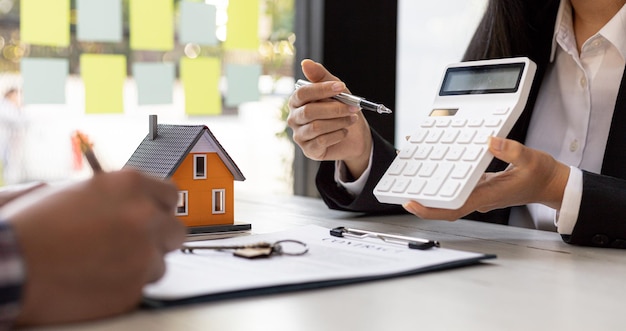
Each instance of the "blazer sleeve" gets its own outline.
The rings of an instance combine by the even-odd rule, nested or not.
[[[345,188],[337,183],[334,178],[335,166],[335,161],[325,161],[321,162],[316,178],[316,186],[323,200],[329,208],[333,209],[369,213],[400,213],[405,211],[400,205],[380,203],[373,194],[373,190],[377,183],[396,156],[396,151],[394,147],[380,136],[375,130],[371,129],[373,144],[372,166],[370,170],[370,174],[368,178],[361,194],[354,196],[345,190]]]
[[[572,244],[601,247],[626,248],[626,180],[599,174],[583,171],[583,190],[578,219],[571,235],[562,235],[564,241]]]

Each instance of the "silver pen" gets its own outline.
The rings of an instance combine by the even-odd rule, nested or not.
[[[339,93],[339,94],[331,97],[345,104],[358,107],[367,110],[376,112],[380,114],[388,114],[392,113],[392,110],[381,104],[377,104],[366,100],[366,99],[346,93]],[[298,88],[302,86],[312,84],[311,82],[304,80],[300,79],[295,82],[295,87]]]

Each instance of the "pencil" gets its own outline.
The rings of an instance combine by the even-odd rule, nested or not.
[[[81,152],[82,152],[91,168],[94,173],[99,173],[103,171],[101,166],[92,149],[92,145],[84,134],[76,130],[75,136],[79,143]]]

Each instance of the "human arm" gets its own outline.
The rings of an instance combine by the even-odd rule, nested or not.
[[[305,59],[301,64],[303,73],[308,80],[315,83],[298,88],[291,96],[288,103],[290,111],[287,121],[288,125],[293,131],[293,138],[308,158],[319,161],[332,160],[340,160],[344,162],[353,177],[359,177],[367,167],[372,144],[372,140],[368,123],[357,107],[350,106],[329,98],[343,92],[347,92],[345,84],[327,70],[321,64]]]
[[[124,171],[98,174],[86,181],[63,187],[55,187],[30,194],[7,205],[2,210],[2,217],[10,222],[13,226],[26,271],[26,280],[23,287],[22,301],[17,321],[18,325],[38,325],[91,319],[114,315],[135,309],[141,298],[143,286],[160,278],[165,271],[164,254],[180,246],[185,236],[185,228],[175,217],[173,211],[177,200],[176,189],[171,183],[150,179],[133,171]]]

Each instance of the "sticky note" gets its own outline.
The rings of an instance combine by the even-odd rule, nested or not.
[[[66,101],[66,85],[69,69],[69,61],[65,59],[39,58],[23,58],[21,61],[21,72],[23,80],[22,95],[24,104],[64,104]]]
[[[261,74],[261,65],[248,65],[228,64],[226,67],[226,72],[227,90],[225,100],[225,104],[230,107],[238,105],[244,102],[257,101],[260,99],[259,84],[259,78]]]
[[[38,45],[66,47],[70,44],[70,30],[69,26],[70,6],[70,0],[21,0],[20,5],[20,34],[21,42]]]
[[[77,18],[77,22],[76,26],[77,32],[77,39],[80,41],[106,42],[122,42],[122,5],[121,0],[76,0]]]
[[[133,64],[133,77],[137,85],[138,101],[138,105],[167,104],[173,103],[173,93],[175,74],[175,65],[172,63],[150,63],[140,62]]]
[[[227,11],[228,16],[227,27],[227,35],[224,44],[224,49],[258,50],[259,45],[258,29],[259,7],[259,0],[229,0]]]
[[[85,112],[89,114],[116,113],[123,113],[123,88],[126,75],[126,57],[122,55],[82,54],[80,58],[80,69],[85,91]]]
[[[171,50],[174,44],[173,37],[173,7],[174,1],[170,0],[129,0],[130,47],[134,50],[151,50],[164,51]]]
[[[208,4],[184,1],[180,3],[180,14],[179,37],[180,43],[195,43],[203,45],[217,45],[216,28],[216,7]]]
[[[221,94],[219,90],[220,68],[220,60],[216,58],[202,57],[191,59],[186,57],[181,59],[180,64],[180,78],[183,84],[185,100],[185,112],[190,115],[217,115],[221,114],[222,107],[221,100]]]

